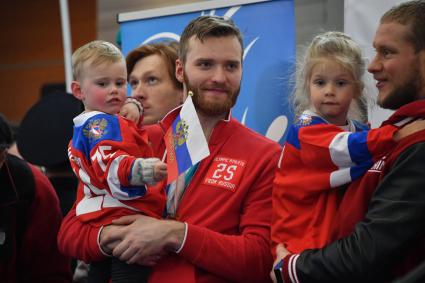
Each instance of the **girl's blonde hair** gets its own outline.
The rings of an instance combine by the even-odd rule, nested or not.
[[[334,60],[351,73],[357,86],[358,93],[355,103],[351,104],[348,117],[364,121],[367,115],[365,98],[362,96],[364,85],[362,78],[365,72],[365,62],[362,57],[362,53],[358,44],[347,35],[341,32],[334,31],[330,31],[319,34],[315,37],[307,48],[302,59],[298,62],[297,67],[295,86],[293,97],[296,117],[300,115],[305,110],[311,108],[310,97],[310,90],[309,83],[314,66],[321,61],[320,60],[325,58]]]

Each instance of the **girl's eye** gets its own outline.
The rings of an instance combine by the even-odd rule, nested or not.
[[[323,86],[325,83],[325,81],[321,79],[318,79],[314,81],[314,84],[319,86]]]
[[[348,84],[348,82],[344,80],[339,80],[338,82],[337,80],[337,85],[340,86],[346,86],[344,85]]]

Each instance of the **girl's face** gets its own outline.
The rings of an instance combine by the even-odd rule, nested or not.
[[[316,112],[323,118],[333,124],[342,126],[347,124],[347,115],[351,101],[359,95],[359,89],[351,72],[349,71],[340,64],[331,58],[324,58],[319,60],[313,67],[309,82],[310,96],[310,102]]]

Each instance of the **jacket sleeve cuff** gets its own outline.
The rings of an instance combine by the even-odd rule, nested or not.
[[[202,255],[202,247],[205,237],[205,233],[204,229],[199,227],[195,225],[191,225],[186,223],[185,239],[180,250],[179,249],[179,254],[186,259],[195,261],[199,257]]]
[[[188,225],[185,221],[184,224],[185,226],[184,237],[180,247],[174,252],[178,254],[179,254],[183,248],[185,244],[187,236],[188,229]]]
[[[298,283],[300,282],[296,271],[296,263],[299,257],[299,254],[290,254],[285,257],[283,261],[282,272],[282,276],[284,280],[285,283]]]
[[[102,249],[102,247],[100,243],[100,236],[102,231],[104,227],[103,225],[99,230],[97,236],[97,243],[99,250],[103,255],[108,257],[112,257],[112,254],[108,253]]]

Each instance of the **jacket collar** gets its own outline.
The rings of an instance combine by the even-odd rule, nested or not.
[[[425,99],[422,99],[415,101],[402,106],[385,121],[382,124],[382,126],[389,124],[396,124],[403,121],[407,119],[411,120],[417,118],[425,118]]]
[[[208,143],[212,145],[219,143],[224,139],[227,139],[229,135],[231,135],[234,123],[229,123],[232,121],[237,121],[232,118],[231,112],[230,110],[226,117],[218,122],[214,128]],[[161,127],[164,134],[172,124],[177,117],[180,112],[182,105],[181,105],[168,112],[167,114],[159,123],[160,127]]]

